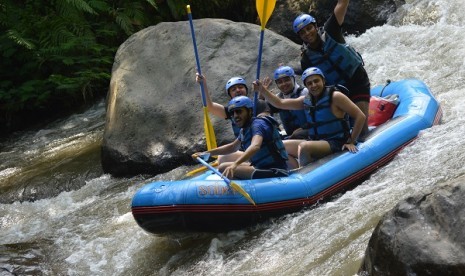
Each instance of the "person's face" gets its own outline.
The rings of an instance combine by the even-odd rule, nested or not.
[[[245,85],[241,84],[237,84],[230,87],[228,91],[231,98],[233,98],[239,96],[247,96],[247,90]]]
[[[278,88],[281,92],[286,95],[290,93],[294,90],[294,80],[292,77],[286,76],[287,77],[280,78],[275,81]]]
[[[301,29],[298,33],[299,37],[306,43],[312,45],[316,44],[318,41],[318,35],[316,25],[312,23],[310,23]]]
[[[251,110],[245,107],[241,107],[241,108],[234,109],[234,110],[230,112],[233,119],[237,126],[241,128],[245,127],[248,123],[251,117]]]
[[[313,96],[317,97],[321,95],[325,87],[324,79],[319,75],[312,75],[306,78],[304,83],[308,90]]]

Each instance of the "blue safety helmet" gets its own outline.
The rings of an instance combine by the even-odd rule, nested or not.
[[[315,18],[307,14],[303,14],[301,15],[300,15],[294,20],[293,27],[294,32],[297,33],[303,28],[309,24],[313,23],[316,24],[316,22]]]
[[[305,79],[310,76],[315,75],[320,75],[324,80],[325,78],[323,73],[319,68],[315,67],[310,67],[303,72],[302,77],[302,81],[305,85]]]
[[[252,100],[245,96],[236,96],[238,97],[234,97],[228,104],[228,112],[231,112],[236,109],[244,107],[251,109],[253,108],[253,104]]]
[[[229,88],[230,88],[235,85],[240,84],[244,85],[246,88],[246,94],[248,94],[248,87],[247,87],[245,79],[241,77],[234,77],[230,79],[229,79],[226,84],[225,87],[227,93],[230,97]]]
[[[286,77],[294,77],[295,75],[294,70],[289,66],[281,66],[275,70],[274,73],[274,79],[275,81],[281,78]]]

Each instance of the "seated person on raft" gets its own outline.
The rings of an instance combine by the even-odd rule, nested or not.
[[[278,128],[278,123],[270,116],[263,116],[253,117],[253,104],[252,100],[245,96],[240,96],[232,99],[228,105],[228,110],[237,125],[241,130],[235,141],[230,143],[208,151],[195,153],[191,156],[195,159],[205,154],[216,155],[223,155],[238,152],[239,157],[233,161],[221,163],[218,167],[219,171],[229,178],[244,179],[252,179],[288,176],[288,171],[287,162],[288,157],[283,144]]]

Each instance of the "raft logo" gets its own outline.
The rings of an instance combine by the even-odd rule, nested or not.
[[[228,186],[223,184],[215,184],[211,185],[199,185],[197,188],[197,193],[199,197],[216,197],[221,196],[219,197],[231,196],[235,197],[239,196],[239,194]]]

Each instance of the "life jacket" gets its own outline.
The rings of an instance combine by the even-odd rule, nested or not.
[[[304,110],[287,110],[279,109],[278,112],[283,126],[287,134],[287,135],[291,135],[295,130],[301,127],[307,122],[307,119]],[[300,98],[302,91],[306,88],[302,87],[298,87],[291,93],[290,98]],[[283,99],[285,97],[281,91],[277,96]]]
[[[309,129],[309,135],[312,140],[344,139],[348,139],[350,135],[349,117],[347,113],[343,118],[338,118],[331,112],[331,105],[333,93],[338,89],[334,86],[327,86],[324,91],[322,96],[315,104],[316,98],[309,93],[305,98],[304,103],[308,123],[303,127]]]
[[[273,164],[277,164],[284,163],[288,158],[288,156],[283,143],[280,136],[278,129],[279,124],[273,117],[269,116],[261,116],[252,118],[252,122],[246,128],[241,129],[240,136],[241,144],[241,148],[244,152],[251,144],[252,138],[252,133],[251,126],[254,120],[263,120],[272,126],[272,132],[273,134],[271,138],[267,137],[263,137],[263,141],[259,151],[252,156],[250,160],[252,165],[258,169],[265,168],[270,168]]]
[[[353,49],[350,45],[339,43],[332,38],[320,29],[319,34],[323,42],[323,51],[315,51],[306,46],[303,50],[304,54],[302,58],[306,58],[310,62],[311,66],[317,67],[324,72],[327,85],[333,85],[337,83],[346,84],[354,74],[356,70],[363,62],[361,55]]]

